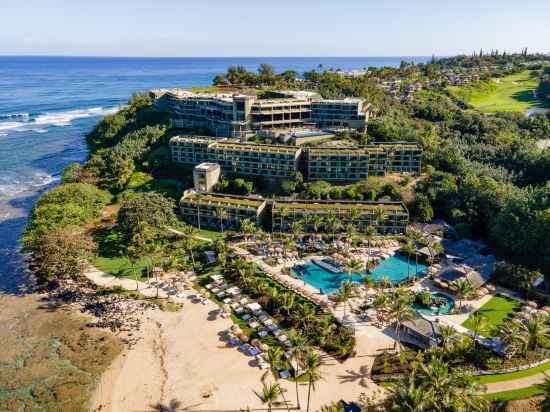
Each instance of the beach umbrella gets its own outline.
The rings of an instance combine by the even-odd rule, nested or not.
[[[536,309],[538,306],[536,302],[532,301],[528,301],[527,304],[530,307]]]
[[[241,334],[238,334],[239,339],[243,342],[248,342],[250,338],[249,337],[249,336],[243,333],[239,333]]]
[[[261,341],[258,339],[256,338],[251,341],[251,345],[256,346],[254,347],[259,347],[261,345]]]
[[[267,352],[269,350],[269,346],[267,344],[263,343],[260,342],[259,349],[260,349],[264,352]]]

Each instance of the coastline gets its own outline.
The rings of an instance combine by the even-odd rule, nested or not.
[[[110,332],[96,328],[87,327],[91,317],[80,312],[74,306],[61,304],[50,299],[48,294],[34,293],[19,296],[0,294],[0,305],[3,309],[0,313],[0,339],[3,349],[0,357],[0,410],[18,410],[69,411],[82,411],[87,410],[89,399],[94,393],[96,382],[122,349],[122,340]]]

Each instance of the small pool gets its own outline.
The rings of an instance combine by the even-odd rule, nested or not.
[[[432,296],[432,304],[437,300],[441,300],[444,304],[437,306],[434,304],[430,306],[426,306],[420,303],[414,303],[411,305],[413,309],[423,314],[430,315],[439,315],[446,314],[450,313],[453,309],[455,304],[454,299],[447,295],[439,292],[435,292],[431,294]]]
[[[314,263],[306,263],[308,264],[293,268],[295,273],[303,280],[310,285],[328,294],[332,293],[338,290],[342,282],[349,280],[349,276],[346,272],[334,273],[324,269]],[[382,260],[370,274],[376,282],[384,278],[388,278],[392,282],[396,283],[406,279],[409,274],[411,277],[416,276],[416,271],[415,262],[411,260],[409,270],[407,270],[407,258],[400,255],[395,255],[385,260]],[[365,272],[352,274],[351,280],[356,282],[361,283],[364,277],[370,275]],[[418,276],[421,276],[428,266],[418,263]]]

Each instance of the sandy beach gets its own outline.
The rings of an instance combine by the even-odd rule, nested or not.
[[[232,322],[217,315],[217,306],[211,302],[207,306],[186,301],[181,312],[148,311],[144,315],[144,322],[140,334],[142,338],[133,348],[120,355],[103,375],[93,398],[92,410],[113,412],[150,410],[159,403],[166,405],[173,399],[181,402],[181,408],[196,410],[239,410],[246,407],[255,408],[264,407],[252,391],[261,389],[261,378],[264,372],[255,366],[254,359],[239,352],[237,348],[227,347],[221,336],[221,331],[230,327]],[[366,354],[374,354],[378,348],[392,346],[393,340],[379,332],[379,336],[358,336],[358,355],[342,364],[325,355],[326,364],[322,368],[324,380],[318,383],[316,392],[312,394],[312,410],[318,410],[320,406],[336,400],[355,401],[361,393],[373,393],[379,388],[366,377],[374,359]],[[280,384],[288,390],[286,397],[295,407],[295,384],[281,379]],[[304,383],[300,388],[301,405],[304,410],[308,387]]]

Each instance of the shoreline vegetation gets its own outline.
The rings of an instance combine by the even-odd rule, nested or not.
[[[533,280],[544,274],[547,292],[550,288],[549,236],[550,150],[539,149],[536,143],[550,134],[550,118],[544,114],[497,113],[487,116],[468,103],[468,98],[440,86],[418,91],[410,101],[391,98],[380,82],[404,77],[400,90],[404,93],[410,84],[435,78],[450,70],[463,75],[476,66],[488,80],[525,73],[525,64],[532,65],[530,79],[537,78],[544,85],[546,69],[538,61],[543,57],[525,54],[461,56],[416,65],[403,63],[399,69],[373,69],[354,79],[331,71],[313,70],[301,76],[287,71],[277,75],[269,65],[262,65],[257,75],[236,66],[214,79],[215,87],[228,89],[250,87],[272,90],[279,88],[317,90],[324,98],[363,97],[378,109],[365,134],[344,133],[338,137],[355,146],[372,141],[412,141],[423,146],[425,163],[420,179],[370,179],[345,186],[323,182],[285,181],[275,188],[259,180],[225,185],[265,195],[280,192],[300,199],[405,200],[415,222],[430,222],[435,217],[451,222],[459,237],[484,238],[507,263],[498,268],[495,281],[543,304],[550,304],[549,296],[530,287]],[[36,204],[23,237],[25,250],[33,254],[30,265],[49,300],[69,305],[93,317],[85,326],[113,330],[127,348],[139,345],[143,321],[152,335],[156,324],[144,315],[163,304],[130,291],[97,287],[81,279],[91,261],[105,271],[139,281],[156,280],[156,270],[196,273],[200,278],[213,272],[202,259],[205,250],[214,249],[224,262],[217,270],[249,293],[279,321],[305,338],[307,346],[316,346],[343,358],[354,354],[355,337],[332,316],[296,296],[281,298],[288,293],[251,268],[242,267],[226,248],[226,234],[196,229],[179,221],[175,202],[192,183],[188,169],[171,163],[167,143],[172,136],[182,133],[204,134],[209,131],[171,129],[168,114],[154,111],[150,96],[135,94],[123,109],[102,119],[86,138],[91,153],[87,163],[69,165],[63,173],[61,185],[45,193]],[[449,368],[454,356],[451,349],[440,354],[419,353],[404,366],[401,390],[390,389],[386,401],[388,408],[405,402],[429,408],[441,401],[434,385],[427,377],[437,375],[446,381],[455,406],[486,408],[487,404],[476,394],[477,387],[460,368]],[[476,367],[487,366],[486,352],[479,351],[479,357],[467,357]],[[315,383],[317,361],[311,358],[307,386]],[[368,397],[374,393],[371,387],[367,398],[345,400],[381,405]],[[166,314],[167,324],[172,325],[177,317]],[[301,308],[293,314],[283,308],[294,306]],[[169,402],[161,392],[155,402]],[[245,238],[254,232],[242,225]],[[148,340],[152,344],[163,350],[159,340]],[[425,394],[425,399],[414,398],[414,392]],[[30,393],[32,401],[42,402],[36,394]],[[166,228],[185,233],[180,237]],[[288,299],[299,302],[288,307]],[[463,346],[471,349],[471,341]]]

